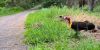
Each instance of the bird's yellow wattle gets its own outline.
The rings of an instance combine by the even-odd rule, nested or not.
[[[70,19],[69,26],[71,29],[72,22]]]

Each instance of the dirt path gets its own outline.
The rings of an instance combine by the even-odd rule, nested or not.
[[[23,38],[22,32],[23,34],[24,30],[24,22],[28,13],[32,11],[30,10],[26,11],[25,11],[18,14],[12,15],[1,17],[0,18],[0,50],[27,50],[27,46],[23,45],[21,42]]]

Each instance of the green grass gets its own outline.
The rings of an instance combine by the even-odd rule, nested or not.
[[[59,16],[62,15],[67,15],[76,16],[81,13],[84,13],[82,12],[78,9],[70,8],[72,9],[70,9],[66,7],[61,8],[55,7],[51,7],[53,8],[44,8],[33,13],[31,13],[29,14],[25,23],[26,23],[25,26],[26,26],[26,30],[24,34],[25,37],[24,42],[26,44],[29,46],[29,50],[100,50],[100,43],[94,40],[92,39],[94,38],[81,38],[80,40],[72,39],[74,38],[69,38],[69,36],[71,36],[75,34],[75,32],[71,30],[67,27],[65,22],[61,21],[60,20]],[[86,13],[90,14],[87,12],[86,12]],[[97,13],[92,13],[95,14]]]
[[[12,8],[0,7],[0,16],[10,15],[13,14],[23,11],[25,9],[18,7],[12,7]]]

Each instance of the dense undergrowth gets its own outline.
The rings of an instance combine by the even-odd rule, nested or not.
[[[66,7],[61,8],[55,7],[51,7],[53,8],[44,8],[33,13],[30,13],[27,18],[26,23],[26,30],[24,34],[25,36],[24,42],[29,46],[29,50],[100,50],[100,43],[92,39],[95,39],[90,37],[90,38],[85,37],[87,38],[80,38],[80,40],[75,39],[68,37],[71,36],[72,36],[76,33],[72,30],[71,30],[67,27],[65,22],[64,21],[60,21],[60,20],[59,16],[61,15],[65,15],[70,16],[68,15],[75,16],[76,16],[80,14],[80,13],[84,13],[84,12],[91,15],[95,15],[99,17],[100,16],[99,14],[100,12],[99,13],[95,11],[99,11],[99,10],[97,10],[98,8],[93,12],[92,13],[85,11],[83,12],[78,9],[72,8],[70,8],[70,9]]]
[[[20,7],[14,7],[8,8],[4,7],[0,7],[0,16],[10,15],[13,14],[23,11],[24,9]]]

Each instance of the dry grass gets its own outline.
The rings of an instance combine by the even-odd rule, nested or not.
[[[79,15],[71,17],[72,21],[83,21],[88,20],[90,22],[94,23],[96,25],[100,25],[100,19],[94,16],[87,15],[86,13],[80,13]]]

